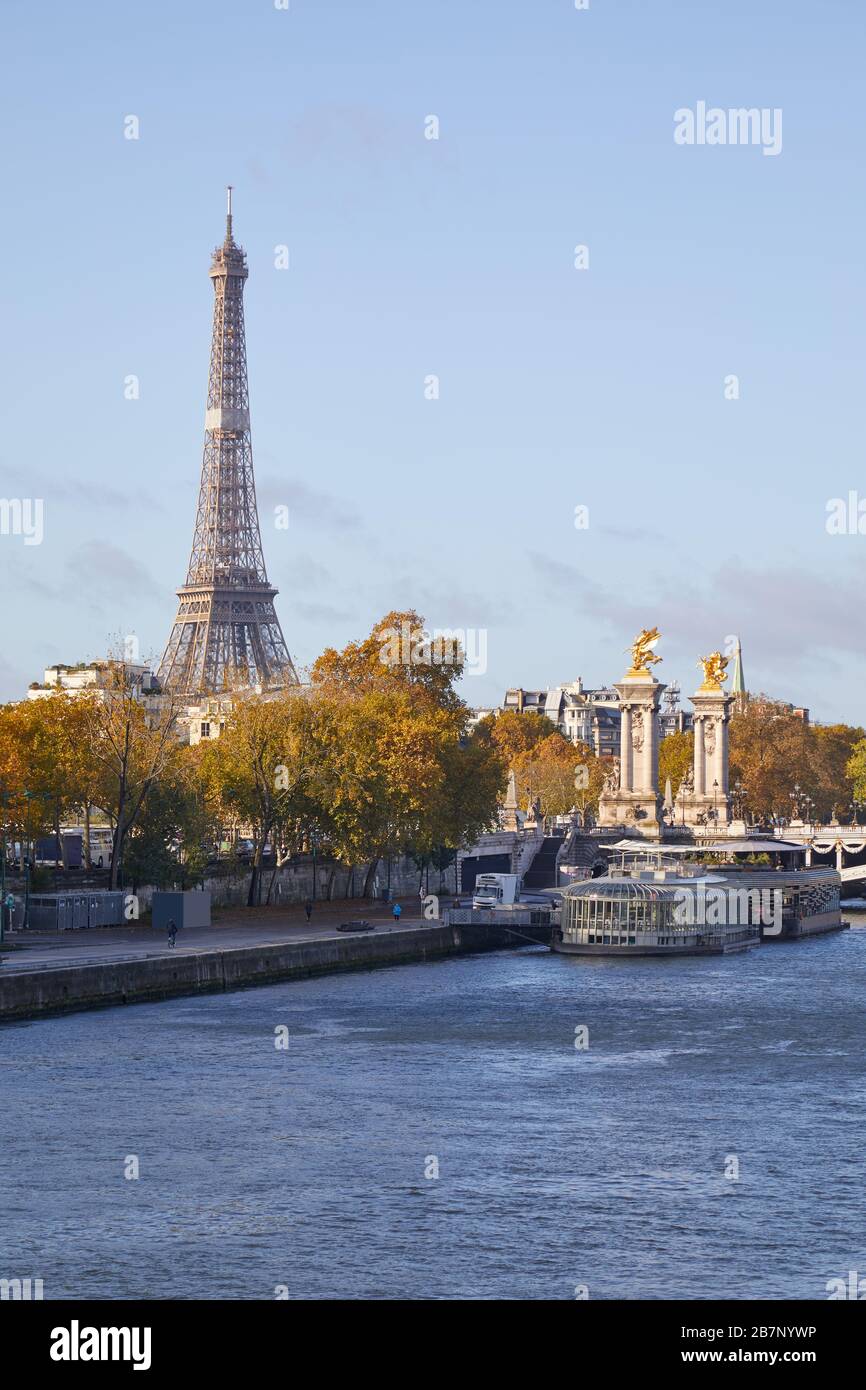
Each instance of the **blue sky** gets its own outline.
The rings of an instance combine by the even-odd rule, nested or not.
[[[268,0],[150,0],[147,6],[5,2],[1,24],[6,66],[2,93],[4,430],[0,442],[0,496],[44,498],[44,543],[0,534],[0,573],[7,623],[0,663],[0,698],[16,698],[50,661],[96,658],[116,634],[137,633],[144,654],[161,654],[187,565],[200,467],[212,299],[208,258],[223,229],[224,184],[235,185],[235,232],[250,257],[246,301],[253,441],[265,554],[285,634],[298,665],[367,631],[388,608],[415,605],[436,626],[488,631],[488,671],[463,682],[473,705],[498,701],[505,686],[619,679],[630,638],[645,624],[662,628],[660,677],[695,689],[698,657],[739,633],[749,686],[810,706],[818,718],[864,722],[863,649],[866,537],[826,534],[827,500],[866,488],[863,454],[864,290],[864,9],[858,0],[595,1],[582,13],[568,0],[293,0],[287,13]],[[783,109],[783,152],[767,158],[758,147],[675,145],[674,111],[698,103]],[[574,270],[575,244],[589,246],[589,270]],[[290,269],[274,268],[274,246],[289,245]],[[124,117],[139,117],[140,139],[123,139]],[[140,400],[123,399],[127,375],[139,376]],[[424,378],[439,375],[440,399],[425,400]],[[289,530],[274,528],[276,505],[289,504]],[[575,506],[589,506],[589,529],[574,529]],[[740,399],[724,399],[727,375],[739,376]],[[423,138],[428,115],[440,119],[440,139]]]

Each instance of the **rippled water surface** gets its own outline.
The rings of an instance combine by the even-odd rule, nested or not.
[[[531,949],[46,1020],[0,1029],[2,1103],[0,1276],[43,1278],[46,1298],[272,1298],[281,1284],[292,1298],[571,1298],[582,1283],[593,1298],[824,1298],[827,1279],[866,1269],[864,1142],[866,1131],[866,930],[861,929],[717,960],[581,961]],[[138,1156],[139,1180],[124,1178],[126,1156]],[[573,1047],[578,1025],[589,1027],[589,1050]],[[288,1027],[288,1049],[274,1047],[279,1026]],[[739,1163],[739,1182],[725,1179],[732,1155]]]

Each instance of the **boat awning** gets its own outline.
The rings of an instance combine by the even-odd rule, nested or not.
[[[695,847],[705,853],[772,853],[795,852],[804,853],[807,846],[797,842],[790,842],[769,838],[762,839],[746,837],[701,844]]]
[[[622,840],[606,847],[621,852],[632,852],[656,856],[686,854],[691,855],[733,853],[768,853],[805,852],[806,846],[798,842],[789,842],[770,838],[742,837],[711,842],[697,841],[690,844],[669,844],[658,842]]]
[[[695,844],[666,844],[642,840],[636,841],[622,840],[608,846],[602,845],[602,848],[608,848],[619,851],[627,851],[651,855],[686,854],[694,854],[702,847]]]

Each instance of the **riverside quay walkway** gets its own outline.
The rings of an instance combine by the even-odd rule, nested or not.
[[[308,925],[302,908],[224,909],[211,927],[181,930],[172,949],[164,936],[145,924],[57,933],[24,932],[8,937],[0,953],[0,1024],[53,1013],[156,1000],[174,996],[236,989],[344,970],[360,970],[430,960],[481,951],[520,947],[531,937],[540,944],[550,941],[550,927],[521,928],[523,938],[493,925],[455,926],[421,919],[416,900],[396,923],[390,906],[355,900],[317,904]],[[365,919],[374,930],[358,934],[338,931],[341,923]]]

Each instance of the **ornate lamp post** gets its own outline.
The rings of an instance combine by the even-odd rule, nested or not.
[[[743,796],[744,788],[742,782],[738,779],[734,785],[733,790],[735,801],[737,819],[744,820]]]

